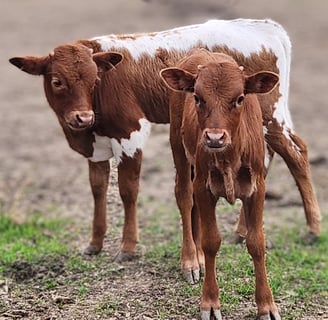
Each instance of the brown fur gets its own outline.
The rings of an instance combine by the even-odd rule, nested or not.
[[[256,302],[258,306],[258,315],[272,315],[276,320],[280,319],[266,276],[264,257],[265,249],[262,221],[265,188],[264,181],[266,173],[264,165],[264,141],[262,125],[262,114],[259,102],[256,95],[247,92],[257,93],[257,78],[245,76],[236,63],[228,57],[202,50],[196,50],[179,64],[180,69],[174,68],[164,69],[161,73],[168,86],[176,90],[184,90],[193,92],[198,97],[195,102],[191,94],[186,95],[183,110],[181,132],[175,131],[177,141],[181,137],[190,161],[184,164],[184,168],[177,168],[177,176],[185,176],[185,172],[190,172],[191,165],[195,165],[195,176],[192,189],[190,180],[185,182],[186,186],[180,185],[185,191],[184,199],[180,202],[187,201],[187,206],[181,203],[178,207],[187,207],[191,205],[193,196],[195,200],[195,206],[200,215],[201,244],[205,257],[205,277],[202,291],[201,306],[201,319],[208,319],[208,313],[218,314],[220,307],[218,288],[216,277],[215,258],[221,242],[221,237],[216,225],[216,218],[215,209],[217,200],[222,196],[232,204],[238,198],[242,200],[245,222],[248,232],[246,236],[247,248],[253,259],[256,277]],[[244,102],[235,106],[234,102],[246,91]],[[267,87],[268,92],[274,85],[277,77],[270,73],[274,80]],[[214,150],[212,146],[212,138],[216,142]],[[215,139],[221,139],[220,143]]]

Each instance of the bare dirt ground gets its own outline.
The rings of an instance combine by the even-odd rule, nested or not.
[[[328,175],[327,165],[328,153],[327,145],[328,127],[326,123],[328,116],[328,63],[327,18],[328,2],[320,0],[307,1],[281,0],[227,1],[209,0],[147,0],[102,0],[92,1],[65,0],[49,1],[37,0],[23,1],[1,0],[0,11],[0,37],[1,41],[0,58],[1,83],[0,90],[0,201],[3,211],[10,211],[16,220],[24,219],[27,213],[37,210],[43,214],[56,214],[73,218],[76,225],[82,224],[89,226],[91,222],[92,201],[88,185],[87,165],[83,158],[69,149],[56,118],[45,100],[41,78],[25,75],[9,64],[8,59],[13,56],[32,54],[46,54],[55,46],[78,39],[111,33],[127,33],[159,30],[187,24],[203,22],[209,18],[271,18],[281,23],[289,33],[293,44],[293,57],[291,79],[290,105],[296,131],[308,143],[314,181],[322,213],[328,214],[328,190],[326,186]],[[140,224],[154,209],[162,205],[171,206],[172,210],[176,210],[173,192],[173,181],[174,173],[168,141],[167,126],[154,126],[152,135],[146,148],[143,166],[140,197],[146,201],[140,202]],[[283,162],[277,157],[268,178],[268,190],[278,193],[282,198],[266,207],[265,216],[267,225],[292,224],[296,218],[305,221],[298,192]],[[121,207],[113,197],[110,203],[110,223],[114,223],[121,214]],[[48,319],[85,319],[78,310],[74,310],[74,315]],[[85,244],[89,236],[87,232],[81,235],[81,245]],[[133,285],[132,280],[124,285],[126,289]],[[284,211],[285,204],[291,206],[292,210]],[[146,299],[149,292],[145,289]]]

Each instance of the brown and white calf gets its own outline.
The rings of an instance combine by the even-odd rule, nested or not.
[[[188,162],[186,166],[195,167],[193,185],[190,180],[186,182],[184,200],[191,210],[194,195],[196,209],[200,215],[200,224],[201,244],[205,257],[205,277],[202,290],[201,307],[201,320],[221,319],[218,284],[216,278],[215,258],[221,243],[221,238],[216,221],[216,203],[220,197],[224,197],[228,202],[233,204],[237,198],[241,199],[243,206],[242,210],[247,231],[246,235],[246,244],[254,263],[256,283],[256,299],[259,319],[280,319],[267,279],[265,265],[265,245],[262,220],[265,191],[265,178],[267,170],[265,166],[265,148],[262,124],[262,111],[256,95],[270,92],[277,84],[280,78],[275,73],[263,71],[247,76],[243,67],[238,65],[231,57],[221,53],[211,53],[206,50],[198,49],[179,63],[177,68],[166,68],[160,73],[170,88],[177,91],[194,93],[185,95],[184,108],[179,110],[182,114],[181,130],[174,133],[181,136]]]
[[[85,253],[96,254],[102,249],[106,228],[106,193],[110,168],[109,159],[114,156],[119,163],[118,169],[119,189],[124,206],[125,216],[122,244],[117,260],[133,257],[138,239],[136,208],[142,151],[146,140],[150,132],[150,122],[161,123],[171,123],[171,142],[173,151],[180,148],[179,141],[175,141],[172,134],[179,126],[179,119],[174,119],[174,114],[169,112],[169,98],[168,91],[159,75],[160,70],[166,67],[173,66],[192,48],[203,47],[213,51],[229,53],[234,56],[237,62],[248,68],[261,69],[265,68],[280,74],[281,82],[279,89],[266,100],[261,102],[264,112],[263,117],[266,138],[268,145],[266,160],[267,164],[276,151],[284,158],[294,177],[301,193],[310,234],[319,235],[320,229],[320,212],[311,181],[306,145],[294,134],[287,103],[288,95],[290,60],[290,41],[282,27],[270,20],[212,20],[203,24],[193,25],[155,33],[123,35],[109,35],[86,40],[80,40],[75,43],[56,47],[52,53],[42,57],[28,56],[11,58],[10,62],[25,72],[36,75],[43,75],[45,94],[50,105],[56,114],[71,148],[88,158],[90,181],[95,203],[92,236]],[[195,247],[191,233],[191,221],[190,212],[182,215],[183,226],[182,269],[189,275],[195,264]],[[181,166],[182,157],[174,157],[176,167]]]

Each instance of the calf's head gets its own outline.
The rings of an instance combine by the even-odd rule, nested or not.
[[[79,44],[75,45],[63,45],[54,49],[53,53],[42,57],[28,56],[11,58],[9,61],[21,70],[33,75],[44,75],[44,89],[48,102],[56,114],[63,128],[76,131],[86,129],[93,126],[95,119],[92,102],[93,92],[99,73],[110,69],[122,60],[122,54],[111,52],[106,52],[93,54],[91,49]]]
[[[277,84],[280,78],[275,73],[264,71],[248,76],[244,72],[244,68],[239,66],[231,57],[224,54],[211,53],[209,58],[208,52],[204,59],[204,64],[198,65],[196,74],[192,74],[186,70],[179,68],[166,68],[161,71],[161,75],[168,87],[176,91],[182,91],[192,93],[194,98],[192,105],[188,107],[196,108],[198,121],[198,125],[202,133],[201,140],[201,144],[208,150],[218,152],[223,152],[232,144],[240,123],[243,107],[248,94],[261,94],[270,92]],[[192,55],[188,61],[192,66]],[[187,104],[191,100],[187,98]]]

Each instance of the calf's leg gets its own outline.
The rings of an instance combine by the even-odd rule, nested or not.
[[[94,211],[92,229],[92,237],[89,245],[84,251],[85,254],[90,255],[98,254],[101,250],[103,246],[103,241],[106,233],[107,225],[106,221],[107,207],[107,193],[109,177],[110,170],[110,166],[109,161],[93,162],[89,160],[88,162],[89,166],[89,179],[92,192],[94,200]]]
[[[240,210],[240,214],[234,228],[235,233],[234,242],[235,243],[242,243],[246,237],[247,231],[245,219],[244,210],[243,205]],[[274,156],[274,152],[270,146],[266,144],[266,157],[265,155],[266,161],[266,167],[265,178],[267,174]]]
[[[194,204],[191,212],[192,228],[192,234],[194,242],[196,247],[198,263],[200,269],[203,273],[205,266],[205,260],[204,253],[202,249],[201,240],[200,221],[200,217],[198,208],[196,206],[195,201],[194,199]]]
[[[115,261],[120,262],[130,260],[135,258],[136,245],[139,240],[137,214],[137,199],[139,188],[139,181],[142,157],[142,151],[139,150],[134,156],[133,158],[125,156],[123,156],[122,160],[118,166],[118,177],[119,191],[124,207],[124,223],[121,247],[115,258]]]
[[[174,122],[170,124],[170,141],[173,154],[173,158],[176,170],[175,189],[175,194],[176,200],[181,216],[183,233],[182,234],[181,263],[181,269],[186,280],[190,283],[195,283],[199,281],[200,275],[200,267],[198,257],[202,257],[201,252],[198,256],[196,245],[194,241],[193,230],[195,237],[198,237],[198,220],[197,211],[193,209],[193,192],[191,176],[191,167],[186,157],[180,134],[180,127],[175,127]],[[192,223],[192,217],[195,223],[193,227]]]
[[[275,119],[268,124],[267,128],[268,130],[265,136],[267,142],[275,152],[276,152],[283,158],[292,174],[300,192],[302,199],[306,217],[307,223],[309,227],[309,232],[306,238],[307,243],[313,242],[320,234],[320,225],[321,217],[320,210],[315,193],[310,172],[310,167],[308,158],[307,147],[303,140],[289,130],[287,132],[288,138],[282,128]]]
[[[219,289],[216,277],[216,256],[221,244],[221,236],[217,226],[215,209],[216,201],[211,193],[207,190],[205,185],[199,184],[195,180],[194,189],[196,205],[199,210],[200,217],[201,237],[201,243],[205,258],[205,271],[204,280],[202,288],[201,302],[200,306],[201,312],[201,320],[221,320],[222,318],[220,310]]]
[[[247,231],[246,225],[244,212],[244,208],[242,207],[241,207],[239,216],[237,222],[235,226],[235,232],[237,235],[236,239],[236,243],[240,243],[243,242],[244,238],[246,237]]]
[[[267,277],[265,263],[265,242],[263,228],[263,214],[264,192],[264,179],[257,185],[257,191],[249,198],[243,200],[245,219],[247,229],[246,240],[246,244],[248,251],[252,257],[254,266],[256,282],[255,297],[258,310],[258,319],[263,320],[279,320],[281,319],[277,308],[274,302],[271,290],[270,289]]]

